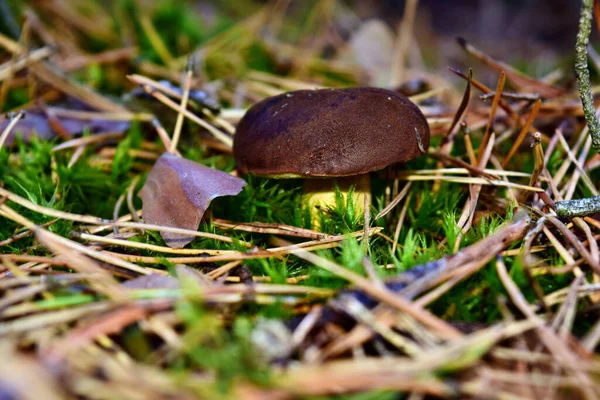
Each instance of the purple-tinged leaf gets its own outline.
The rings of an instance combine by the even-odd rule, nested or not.
[[[30,141],[34,135],[44,140],[48,140],[54,138],[56,134],[51,121],[44,113],[36,109],[37,110],[27,110],[24,118],[19,121],[8,138],[6,144],[9,148],[14,142],[14,138],[18,136],[26,143]],[[82,134],[86,128],[92,134],[111,132],[125,132],[132,124],[128,121],[121,121],[98,119],[87,120],[62,117],[54,117],[56,123],[70,136],[77,136]],[[9,125],[10,120],[4,117],[0,117],[0,132]]]
[[[146,223],[193,230],[197,230],[202,217],[212,200],[217,197],[229,195],[233,196],[238,194],[246,184],[244,180],[230,175],[224,172],[204,166],[169,153],[164,153],[159,158],[149,174],[145,184],[139,193],[143,203],[143,216]],[[185,246],[194,238],[190,235],[164,232],[160,233],[168,246],[178,248]]]

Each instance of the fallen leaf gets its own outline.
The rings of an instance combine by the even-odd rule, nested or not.
[[[238,194],[246,184],[244,180],[230,175],[224,172],[204,166],[169,153],[164,153],[159,158],[149,174],[145,184],[139,193],[143,203],[143,216],[146,223],[193,230],[197,230],[202,217],[212,200],[217,197],[229,195],[233,196]],[[168,247],[181,248],[193,240],[191,235],[165,232],[160,232]]]
[[[37,110],[27,110],[24,118],[17,123],[10,136],[7,138],[6,145],[11,146],[14,142],[15,137],[20,136],[23,142],[28,143],[34,135],[43,140],[50,140],[56,136],[55,127],[52,126],[52,122],[43,112],[36,109]],[[68,136],[74,136],[81,135],[86,128],[92,134],[111,132],[125,132],[132,124],[128,121],[121,121],[97,119],[88,120],[60,117],[54,117],[54,122],[58,123]],[[10,119],[5,117],[0,117],[0,133],[8,126]]]

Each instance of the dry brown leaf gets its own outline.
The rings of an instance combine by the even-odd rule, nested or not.
[[[241,179],[230,175],[224,172],[210,168],[174,155],[169,153],[164,153],[159,158],[149,174],[145,184],[139,193],[143,203],[143,215],[146,223],[188,229],[197,230],[202,217],[212,200],[217,197],[229,195],[233,196],[238,194],[247,183]],[[180,248],[192,241],[193,236],[167,232],[160,232],[168,247]]]
[[[25,117],[17,123],[11,135],[7,138],[6,145],[9,147],[14,144],[14,138],[18,136],[26,143],[30,141],[34,135],[44,140],[49,140],[55,137],[57,129],[60,129],[65,136],[77,136],[82,134],[86,128],[90,133],[95,134],[109,132],[125,132],[132,124],[128,121],[120,121],[97,119],[87,120],[63,117],[59,118],[58,117],[50,118],[38,109],[26,111]],[[10,118],[0,117],[0,131],[4,130],[10,122]]]

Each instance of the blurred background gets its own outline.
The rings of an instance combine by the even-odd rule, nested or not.
[[[99,33],[112,27],[120,29],[122,34],[112,45],[139,45],[139,38],[134,37],[136,11],[149,15],[172,53],[181,54],[200,44],[213,34],[269,6],[285,15],[285,24],[278,24],[278,17],[274,17],[263,30],[264,37],[274,34],[278,38],[292,41],[296,38],[306,38],[303,28],[313,29],[314,38],[321,35],[323,55],[330,57],[339,55],[341,43],[356,34],[366,21],[379,20],[388,30],[387,37],[395,35],[404,14],[405,0],[282,0],[278,1],[240,0],[186,1],[144,0],[0,0],[2,19],[1,32],[17,38],[27,10],[33,10],[46,24],[46,30],[67,34],[73,27],[77,32]],[[416,13],[413,30],[416,42],[428,67],[434,70],[452,63],[467,64],[467,58],[454,41],[455,36],[461,36],[489,53],[510,63],[521,63],[520,67],[544,74],[558,62],[572,58],[579,11],[579,2],[559,0],[416,0]],[[381,46],[383,51],[388,43],[383,37],[387,34],[379,32],[379,37],[370,37],[370,46]],[[131,31],[116,25],[129,23],[134,25]],[[123,17],[130,17],[132,21],[119,21],[119,13]],[[108,15],[116,16],[112,21],[107,20]],[[311,10],[319,10],[311,15]]]
[[[457,37],[461,37],[485,54],[510,65],[534,78],[570,89],[574,88],[573,62],[579,7],[576,1],[544,0],[408,0],[267,0],[206,1],[144,0],[0,0],[0,32],[31,50],[45,45],[54,52],[49,58],[57,67],[103,93],[121,94],[134,86],[124,78],[127,74],[138,73],[179,84],[188,58],[192,56],[195,68],[194,86],[215,93],[226,106],[239,107],[277,92],[271,85],[288,90],[306,87],[366,85],[397,88],[411,96],[435,88],[463,87],[464,79],[448,70],[448,66],[464,71],[472,67],[476,79],[491,87],[495,86],[500,71],[483,63],[458,44]],[[10,81],[14,89],[0,96],[3,111],[11,110],[26,102],[33,89],[22,80]],[[276,78],[261,73],[297,80],[296,84],[276,82]],[[445,93],[447,103],[455,106],[460,97]],[[9,51],[0,56],[0,61],[11,60]]]

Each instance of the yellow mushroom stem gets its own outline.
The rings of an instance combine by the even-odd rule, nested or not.
[[[365,208],[365,199],[367,204],[371,204],[371,190],[369,173],[360,175],[330,179],[304,179],[302,204],[309,207],[313,229],[320,230],[320,216],[323,212],[318,209],[336,208],[335,187],[337,185],[344,199],[344,203],[347,204],[347,198],[350,188],[354,186],[353,199],[357,217],[363,216]]]

